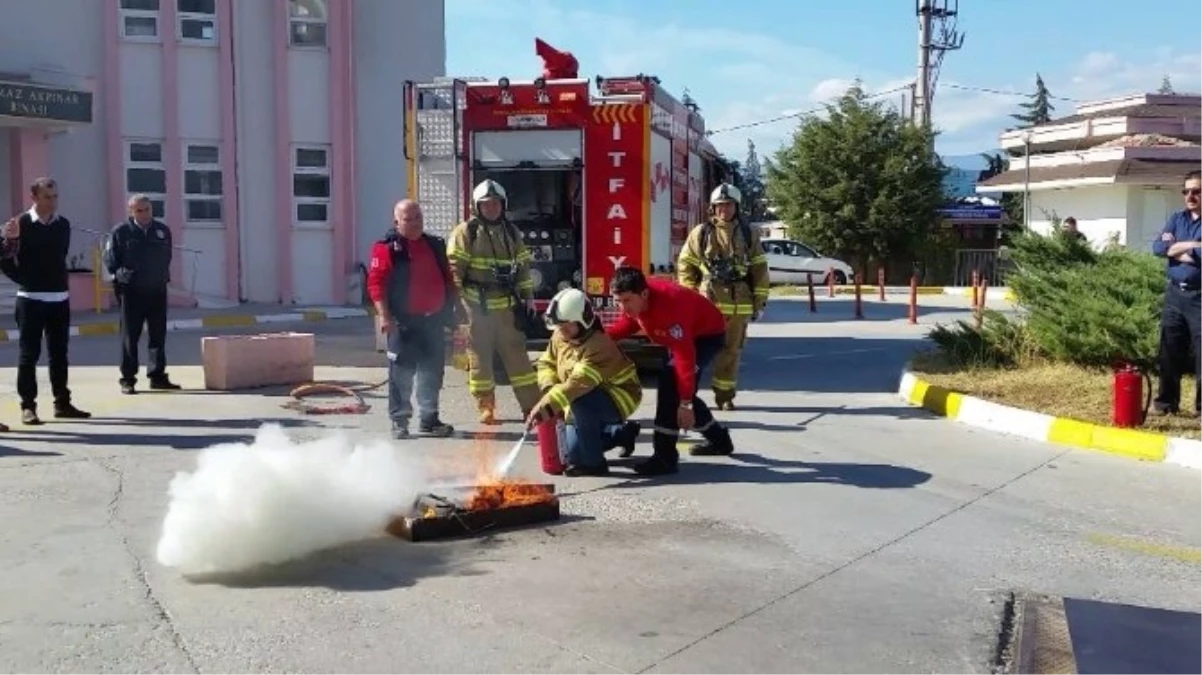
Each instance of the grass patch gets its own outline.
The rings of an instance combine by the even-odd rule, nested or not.
[[[1109,370],[1096,370],[1062,363],[1036,362],[1013,368],[958,366],[937,351],[927,351],[916,355],[911,364],[912,371],[922,379],[934,385],[986,400],[1046,414],[1109,426],[1111,422],[1113,375]],[[1188,414],[1162,417],[1150,414],[1143,430],[1193,439],[1202,438],[1202,422]],[[1190,375],[1182,380],[1182,407],[1188,411],[1193,402],[1194,381]]]

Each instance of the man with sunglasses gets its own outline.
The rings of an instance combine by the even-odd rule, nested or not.
[[[1202,399],[1202,392],[1198,387],[1200,348],[1200,322],[1202,318],[1200,262],[1202,258],[1202,230],[1200,226],[1200,208],[1202,200],[1202,173],[1194,169],[1186,175],[1182,192],[1186,208],[1170,217],[1158,239],[1153,243],[1152,250],[1155,255],[1166,258],[1168,282],[1162,311],[1159,356],[1159,388],[1153,406],[1155,412],[1162,415],[1178,413],[1180,404],[1180,379],[1192,367],[1195,377],[1194,411],[1197,416]]]

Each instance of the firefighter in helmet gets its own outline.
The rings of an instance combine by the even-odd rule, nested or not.
[[[709,219],[693,228],[681,249],[677,264],[679,282],[708,296],[718,307],[726,319],[726,339],[724,348],[715,358],[711,383],[717,409],[733,410],[741,352],[745,342],[748,324],[758,318],[765,308],[769,293],[769,276],[766,256],[762,249],[758,233],[747,224],[740,213],[742,195],[738,188],[729,183],[722,183],[710,194]]]
[[[536,363],[538,383],[542,396],[527,419],[528,425],[535,425],[548,418],[566,417],[565,476],[606,475],[609,469],[603,453],[615,447],[622,447],[621,457],[632,455],[640,424],[628,420],[641,402],[642,388],[635,365],[605,332],[587,296],[580,289],[566,288],[555,295],[547,309],[545,321],[552,334],[547,347]]]
[[[530,311],[534,285],[530,275],[531,252],[523,245],[521,231],[506,218],[507,196],[503,187],[494,180],[483,180],[472,192],[472,217],[453,228],[448,241],[448,252],[453,278],[463,302],[469,326],[469,390],[477,402],[480,422],[489,425],[499,424],[495,411],[494,357],[499,357],[525,418],[538,400],[537,378],[527,354],[524,326]]]

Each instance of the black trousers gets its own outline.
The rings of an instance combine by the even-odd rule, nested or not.
[[[47,302],[18,297],[15,306],[15,318],[19,329],[17,387],[21,409],[26,410],[36,410],[38,391],[36,368],[41,355],[42,342],[44,337],[48,356],[49,377],[56,407],[70,403],[71,393],[68,387],[68,349],[71,317],[69,300]]]
[[[1200,323],[1202,319],[1202,290],[1185,290],[1175,284],[1170,284],[1167,289],[1162,310],[1159,355],[1159,366],[1160,372],[1158,392],[1153,403],[1159,409],[1178,410],[1180,406],[1181,392],[1180,380],[1185,373],[1194,372],[1196,385],[1194,399],[1194,407],[1197,411],[1202,400],[1198,386],[1199,362],[1202,357],[1200,349]]]
[[[679,458],[677,443],[680,433],[677,416],[681,400],[677,383],[673,357],[669,353],[658,375],[656,408],[654,420],[653,441],[653,455],[674,464]],[[702,378],[705,371],[725,345],[725,334],[714,335],[695,339],[696,363],[696,390],[700,390]],[[705,402],[694,393],[692,400],[696,429],[708,439],[721,429]]]
[[[165,341],[166,337],[168,299],[166,287],[158,290],[122,289],[116,296],[119,307],[119,321],[122,338],[121,384],[136,384],[139,365],[139,345],[144,323],[148,334],[148,360],[147,378],[152,381],[166,378]]]

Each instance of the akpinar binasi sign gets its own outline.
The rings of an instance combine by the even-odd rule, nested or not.
[[[586,130],[585,162],[587,184],[585,261],[586,293],[596,296],[607,296],[613,272],[622,265],[644,269],[646,240],[644,228],[646,191],[650,183],[646,153],[647,128],[645,122],[646,106],[633,104],[594,105],[590,123]]]

